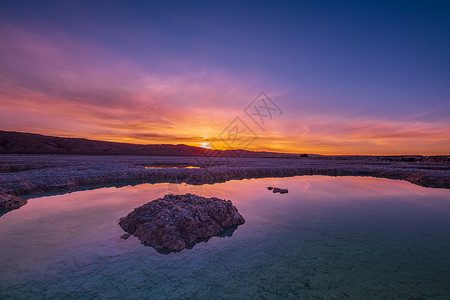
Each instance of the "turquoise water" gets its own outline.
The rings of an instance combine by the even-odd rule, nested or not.
[[[310,176],[255,179],[200,186],[151,184],[81,191],[68,194],[31,199],[26,206],[0,217],[0,299],[57,298],[103,298],[201,299],[296,298],[341,298],[368,299],[373,298],[450,299],[450,190],[424,188],[406,182],[375,178]],[[135,207],[162,196],[169,192],[195,192],[204,196],[214,196],[231,200],[247,221],[229,237],[214,237],[207,242],[195,245],[193,249],[167,255],[158,254],[153,248],[141,245],[136,238],[120,239],[123,232],[116,222]],[[289,194],[274,194],[267,190],[266,186],[289,187]]]

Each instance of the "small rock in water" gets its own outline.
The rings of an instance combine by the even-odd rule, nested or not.
[[[273,188],[273,193],[278,193],[283,194],[288,193],[288,189],[278,188]]]
[[[184,195],[167,195],[136,208],[126,216],[119,220],[119,224],[127,233],[136,236],[144,244],[154,247],[158,252],[166,254],[172,252],[180,251],[186,248],[191,248],[198,242],[207,240],[213,236],[221,236],[222,233],[226,232],[225,236],[230,236],[238,225],[244,224],[245,220],[231,202],[213,197],[207,198],[192,194],[186,194]]]
[[[127,233],[125,235],[124,233],[121,237],[121,239],[125,240],[129,238],[131,235],[132,234]]]
[[[266,189],[270,190],[273,190],[273,187],[270,186]]]

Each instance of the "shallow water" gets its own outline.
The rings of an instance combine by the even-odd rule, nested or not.
[[[374,178],[352,177],[301,176],[288,178],[270,178],[235,181],[211,185],[196,186],[167,184],[149,184],[75,192],[68,194],[31,199],[26,206],[0,217],[0,298],[20,299],[25,298],[206,298],[422,298],[448,299],[450,295],[450,190],[424,188],[402,181]],[[136,207],[163,195],[176,192],[193,192],[209,197],[214,196],[231,200],[247,221],[228,238],[214,237],[207,242],[195,245],[193,249],[167,255],[158,254],[153,248],[142,246],[136,238],[120,239],[123,232],[116,221]],[[268,185],[290,189],[288,194],[274,194],[267,190]]]

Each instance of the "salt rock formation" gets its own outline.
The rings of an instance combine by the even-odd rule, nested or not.
[[[279,193],[283,194],[288,193],[288,189],[286,189],[274,187],[269,186],[268,189],[268,190],[272,190],[274,194],[275,193]]]
[[[16,209],[26,204],[28,201],[20,197],[4,193],[0,193],[0,210]]]
[[[191,248],[198,242],[208,240],[210,237],[219,235],[231,228],[244,224],[245,220],[239,213],[230,200],[227,201],[213,197],[207,198],[188,193],[184,195],[167,195],[136,208],[126,216],[119,220],[119,225],[128,233],[137,237],[142,243],[152,246],[160,253],[166,253],[180,251],[185,248]]]
[[[288,189],[278,188],[274,188],[273,191],[273,193],[279,193],[283,194],[288,193]]]

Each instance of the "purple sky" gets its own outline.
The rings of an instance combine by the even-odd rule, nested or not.
[[[138,2],[40,1],[1,1],[0,9],[0,129],[41,133],[53,135],[142,143],[181,143],[193,145],[207,145],[212,141],[218,149],[228,147],[219,143],[221,134],[237,116],[258,136],[248,149],[333,154],[450,154],[450,17],[450,3],[446,1],[287,1],[256,2],[230,1],[165,1],[143,4]],[[282,111],[281,116],[268,119],[262,131],[245,113],[244,109],[263,90]]]

